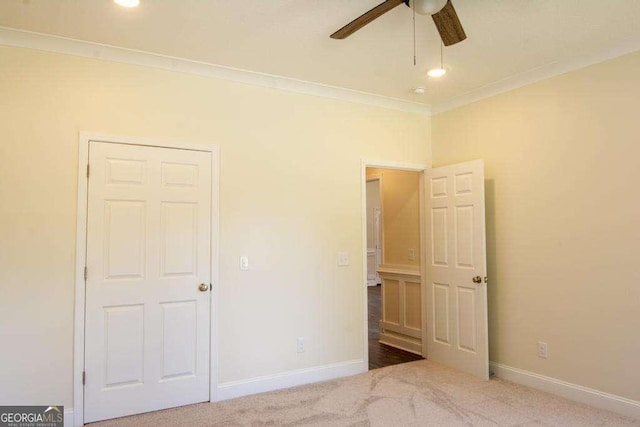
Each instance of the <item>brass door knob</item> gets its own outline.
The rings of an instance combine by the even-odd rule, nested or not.
[[[472,279],[473,283],[479,284],[482,283],[482,278],[480,276],[476,276]]]
[[[200,292],[205,292],[209,290],[209,285],[205,284],[206,283],[201,283],[198,288]]]

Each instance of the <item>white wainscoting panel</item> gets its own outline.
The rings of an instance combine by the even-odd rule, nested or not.
[[[422,342],[423,330],[421,326],[422,320],[422,291],[420,270],[416,267],[381,265],[378,269],[378,273],[382,280],[382,318],[380,322],[380,342],[403,350],[422,355]]]

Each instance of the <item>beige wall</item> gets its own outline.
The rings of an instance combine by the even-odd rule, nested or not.
[[[640,401],[640,341],[638,333],[640,322],[640,197],[638,189],[640,182],[640,54],[636,53],[518,89],[432,117],[434,166],[480,158],[486,161],[486,184],[489,315],[491,360],[501,363]],[[536,343],[540,340],[549,343],[549,356],[546,360],[536,357]]]
[[[221,146],[220,293],[220,382],[227,382],[349,360],[363,358],[362,283],[361,158],[430,163],[430,121],[426,116],[183,74],[16,48],[0,47],[0,334],[3,344],[0,353],[0,404],[61,404],[72,407],[72,361],[78,133],[87,131],[189,142],[215,143]],[[351,256],[350,267],[336,268],[336,252],[347,251]],[[241,254],[249,255],[251,271],[239,272],[237,258]],[[308,337],[307,352],[297,355],[295,341],[298,336]]]
[[[420,266],[420,206],[419,187],[421,174],[417,172],[388,169],[367,168],[367,177],[382,176],[382,191],[383,241],[383,264],[390,265]],[[409,259],[409,250],[415,250],[415,257],[413,261]]]

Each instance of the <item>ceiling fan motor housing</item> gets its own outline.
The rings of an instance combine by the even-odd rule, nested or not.
[[[437,13],[444,8],[448,0],[405,0],[405,4],[409,7],[413,9],[415,6],[415,13],[423,15],[433,15]]]
[[[449,46],[460,42],[466,39],[466,35],[451,1],[452,0],[386,0],[333,33],[330,37],[334,39],[344,39],[381,16],[404,3],[411,8],[415,8],[415,13],[427,15],[431,15],[432,18],[444,45]]]

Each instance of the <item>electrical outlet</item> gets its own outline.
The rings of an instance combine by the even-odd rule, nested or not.
[[[297,353],[304,353],[306,348],[306,338],[302,337],[298,337],[297,340]]]
[[[242,255],[239,260],[240,260],[239,264],[240,268],[241,271],[245,271],[249,270],[249,261],[247,256],[246,255]]]
[[[416,253],[415,249],[410,249],[408,252],[408,260],[411,261],[415,261],[416,257]]]
[[[538,344],[538,357],[542,358],[547,359],[548,355],[548,346],[546,342],[543,342],[539,341]]]

